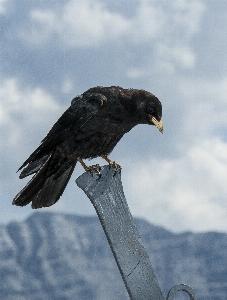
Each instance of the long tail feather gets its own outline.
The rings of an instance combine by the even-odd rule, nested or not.
[[[21,179],[26,177],[32,174],[37,173],[47,160],[49,157],[50,156],[46,155],[40,159],[36,160],[33,162],[29,163],[27,167],[25,168],[24,168],[19,177]]]
[[[47,178],[45,175],[51,155],[46,159],[46,161],[37,173],[19,193],[15,197],[12,204],[19,206],[24,206],[31,202],[32,202],[32,208],[36,208],[47,207],[52,205],[58,201],[63,192],[71,176],[76,164],[76,162],[72,165],[60,176],[56,180],[54,174]]]

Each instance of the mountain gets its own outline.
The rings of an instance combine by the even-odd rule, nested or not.
[[[14,222],[0,226],[0,299],[11,300],[34,300],[53,299],[58,300],[69,299],[92,300],[121,300],[129,299],[119,272],[100,224],[97,217],[89,217],[51,213],[42,213],[36,212],[23,222]],[[188,232],[180,234],[173,233],[140,219],[135,219],[139,231],[144,245],[149,255],[164,296],[172,286],[182,283],[189,285],[197,292],[198,300],[221,300],[227,299],[227,234],[214,232],[202,233],[194,233]]]

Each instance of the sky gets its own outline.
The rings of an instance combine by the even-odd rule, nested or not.
[[[109,156],[122,166],[122,180],[127,201],[133,216],[143,218],[154,224],[162,226],[175,232],[191,231],[195,232],[214,231],[227,232],[227,38],[227,18],[226,1],[216,0],[203,1],[199,0],[138,0],[134,1],[128,0],[117,1],[113,0],[54,0],[50,1],[38,0],[0,0],[1,43],[0,56],[0,160],[0,223],[24,219],[34,212],[29,205],[23,208],[12,206],[12,200],[24,185],[28,182],[28,178],[20,180],[16,171],[37,147],[56,121],[68,107],[72,98],[95,86],[110,86],[117,85],[127,88],[145,89],[156,95],[162,103],[163,113],[164,135],[160,134],[154,126],[141,125],[137,126],[124,136]],[[52,211],[85,215],[95,214],[92,205],[75,183],[75,179],[85,171],[78,163],[62,198],[52,207],[39,209],[40,212]],[[104,160],[98,159],[86,163],[105,165]]]

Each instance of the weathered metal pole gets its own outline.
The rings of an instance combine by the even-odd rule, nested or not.
[[[76,183],[85,193],[92,203],[97,213],[116,261],[128,293],[131,300],[165,300],[165,299],[160,288],[149,258],[143,246],[137,229],[135,225],[124,195],[120,172],[116,172],[115,168],[108,166],[101,167],[100,176],[86,172],[76,179]],[[169,300],[174,298],[175,290],[168,295]],[[190,298],[193,300],[196,298]]]

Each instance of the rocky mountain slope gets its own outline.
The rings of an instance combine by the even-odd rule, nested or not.
[[[61,300],[65,299],[96,300],[124,300],[129,298],[100,224],[97,217],[87,217],[49,213],[40,213],[36,212],[23,222],[14,222],[0,226],[0,299],[11,300],[39,300],[48,299]],[[227,234],[214,232],[206,233],[192,233],[174,234],[160,227],[154,226],[143,220],[135,219],[145,247],[149,255],[164,296],[172,286],[182,283],[188,284],[196,290],[199,300],[221,300],[227,299]]]

